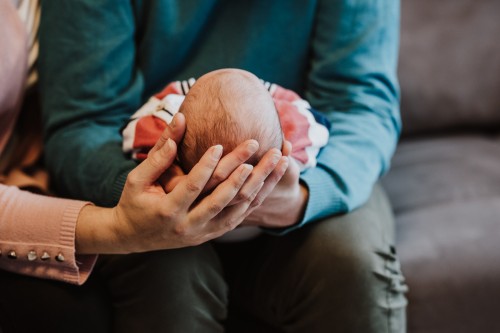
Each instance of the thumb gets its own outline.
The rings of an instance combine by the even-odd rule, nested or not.
[[[150,151],[147,158],[133,170],[136,182],[142,185],[147,186],[153,183],[171,166],[175,159],[177,150],[175,142],[171,139],[167,139],[165,143],[157,149]]]
[[[182,139],[184,135],[185,129],[185,118],[183,114],[177,113],[169,124],[167,124],[160,137],[157,141],[153,148],[152,147],[149,153],[150,154],[159,150],[164,146],[168,139],[172,139],[178,145]]]
[[[282,154],[284,156],[291,156],[293,148],[291,142],[287,140],[285,140],[283,141]]]
[[[178,144],[179,144],[183,137],[186,129],[186,122],[184,114],[183,114],[179,112],[177,113],[176,113],[172,120],[168,125],[168,127],[171,140],[172,139]]]
[[[280,181],[280,185],[289,186],[293,186],[299,183],[300,171],[299,165],[297,163],[293,158],[289,158],[289,164],[287,169]]]

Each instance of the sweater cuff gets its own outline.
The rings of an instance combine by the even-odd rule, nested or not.
[[[324,179],[331,179],[331,175],[322,168],[311,168],[301,175],[301,181],[308,187],[309,193],[309,198],[303,220],[301,225],[327,217],[335,214],[346,213],[348,210],[345,199],[343,199],[343,195],[338,187],[332,186],[328,186]]]
[[[111,202],[107,203],[109,207],[115,206],[119,201],[125,185],[127,178],[128,175],[130,171],[129,169],[128,171],[124,172],[117,177],[116,181],[113,186],[111,196]]]
[[[63,214],[60,232],[59,243],[65,248],[72,249],[69,260],[70,265],[64,267],[63,280],[72,284],[82,285],[88,278],[94,266],[97,259],[97,255],[76,255],[75,251],[76,245],[76,226],[79,214],[83,207],[92,203],[87,202],[83,203],[79,201],[70,201]]]
[[[279,236],[284,235],[294,230],[298,229],[311,222],[336,214],[344,213],[348,210],[344,199],[343,201],[339,189],[326,186],[324,181],[325,177],[331,178],[327,172],[320,168],[311,168],[302,173],[300,180],[301,184],[307,187],[308,191],[308,200],[302,220],[291,226],[286,228],[278,228],[274,229],[270,228],[263,228],[261,229],[267,233]]]
[[[2,254],[0,258],[0,267],[12,272],[41,278],[52,279],[79,285],[84,283],[88,277],[98,256],[76,256],[75,251],[76,223],[81,210],[88,202],[56,198],[34,194],[11,187],[0,185],[0,204],[4,209],[0,210],[0,250]]]

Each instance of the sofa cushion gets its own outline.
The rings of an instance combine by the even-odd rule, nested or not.
[[[500,23],[500,0],[402,0],[402,19],[399,75],[402,91],[402,105],[403,133],[407,135],[457,128],[500,128],[500,45],[499,41]]]
[[[500,287],[500,227],[499,219],[500,213],[500,196],[479,201],[444,204],[402,215],[398,219],[398,223],[405,226],[398,229],[398,246],[402,268],[409,287],[409,302],[408,333],[421,333],[500,332],[500,322],[498,318]]]
[[[383,181],[396,213],[397,227],[397,243],[403,271],[410,287],[408,324],[410,333],[449,332],[500,332],[500,322],[497,314],[500,307],[500,299],[495,295],[500,295],[500,138],[469,135],[457,135],[452,137],[439,137],[401,142],[393,161],[393,167]]]
[[[500,196],[500,139],[496,137],[490,137],[470,134],[462,135],[422,138],[415,140],[402,140],[393,159],[390,174],[383,179],[396,215],[406,214],[414,210],[426,209],[430,207],[451,202],[467,202],[473,200],[480,200],[494,196]]]

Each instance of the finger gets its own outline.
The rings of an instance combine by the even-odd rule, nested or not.
[[[222,183],[209,195],[202,200],[190,213],[190,219],[196,223],[199,223],[204,220],[209,221],[223,210],[236,195],[251,173],[253,166],[246,164],[242,164],[233,172],[227,180]]]
[[[167,193],[171,192],[180,181],[184,178],[185,174],[181,168],[174,162],[160,177],[158,181],[163,188],[166,193]]]
[[[227,232],[232,230],[241,224],[248,216],[252,212],[249,208],[254,197],[253,195],[249,200],[243,201],[237,204],[231,206],[227,206],[223,211],[216,216],[206,224],[205,232],[211,234],[211,238],[216,238],[221,236]],[[256,194],[260,188],[264,184],[262,183],[255,193]]]
[[[175,207],[182,209],[188,209],[197,198],[209,180],[213,173],[222,155],[222,145],[217,145],[208,149],[197,164],[192,169],[177,185],[168,196],[167,200],[171,200]]]
[[[144,186],[148,186],[155,182],[160,176],[173,162],[176,156],[176,145],[171,139],[166,139],[168,140],[155,151],[148,154],[148,157],[133,170],[129,174],[128,178],[133,185]]]
[[[286,173],[289,167],[289,160],[287,156],[283,156],[278,164],[271,174],[266,178],[262,187],[256,195],[251,204],[251,208],[256,208],[262,204],[269,194],[273,191],[275,187],[282,178]],[[298,176],[297,174],[295,181],[298,182]],[[289,175],[292,177],[292,174]]]
[[[230,204],[234,204],[247,199],[253,194],[256,188],[260,186],[274,170],[280,161],[282,157],[281,152],[277,149],[273,148],[266,153],[255,167],[252,173],[249,178],[244,185],[235,198]]]
[[[151,154],[161,149],[165,144],[168,141],[169,137],[170,130],[167,128],[162,132],[162,134],[155,144],[150,150],[147,154]]]
[[[282,150],[283,156],[290,156],[292,153],[293,147],[291,142],[287,140],[284,140]]]
[[[288,163],[289,164],[284,174],[279,182],[280,185],[287,186],[291,186],[296,185],[299,179],[300,175],[300,168],[296,161],[293,158],[289,158]]]
[[[183,114],[177,113],[173,118],[171,122],[167,125],[165,129],[153,148],[151,149],[149,153],[152,153],[159,150],[168,140],[168,139],[172,139],[176,144],[179,144],[184,134],[185,128],[185,118]]]
[[[170,131],[169,132],[169,137],[173,140],[178,144],[179,144],[183,137],[186,129],[186,125],[185,118],[184,114],[180,113],[176,113],[173,118],[171,122],[168,125],[166,130]]]
[[[246,161],[258,150],[259,146],[258,142],[255,140],[247,140],[241,144],[232,151],[222,158],[212,176],[210,180],[205,187],[204,191],[210,191],[222,182],[227,179],[232,172],[239,166]]]

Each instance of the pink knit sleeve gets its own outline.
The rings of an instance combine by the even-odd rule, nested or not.
[[[30,193],[17,188],[0,184],[0,268],[17,273],[42,278],[52,279],[80,285],[86,281],[97,259],[97,255],[75,255],[75,236],[77,219],[80,211],[88,202],[54,198]]]

